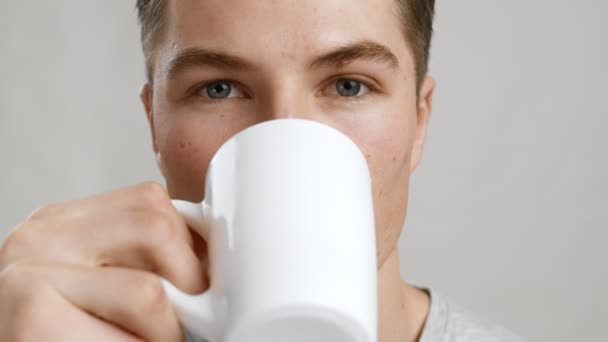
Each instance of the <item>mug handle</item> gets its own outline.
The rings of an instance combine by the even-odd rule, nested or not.
[[[220,335],[221,326],[219,299],[213,292],[209,290],[197,295],[192,295],[185,293],[177,288],[166,279],[161,278],[161,282],[168,297],[174,308],[183,327],[196,336],[212,342],[217,340]],[[207,241],[214,224],[204,224],[204,221],[210,218],[210,208],[204,201],[199,204],[181,200],[172,200],[173,205],[185,220],[188,226],[192,228]]]

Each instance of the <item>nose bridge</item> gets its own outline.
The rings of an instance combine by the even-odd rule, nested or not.
[[[312,116],[310,105],[310,91],[300,84],[297,77],[285,78],[275,83],[269,90],[265,99],[263,109],[269,119],[296,118],[304,118]]]

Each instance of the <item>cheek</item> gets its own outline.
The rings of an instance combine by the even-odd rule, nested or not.
[[[416,115],[406,111],[399,111],[387,108],[385,112],[379,115],[379,120],[363,126],[349,127],[348,135],[355,141],[367,160],[372,178],[375,196],[381,197],[387,190],[391,190],[394,183],[404,176],[409,176],[410,151],[413,145],[413,140],[415,120],[411,119]]]
[[[202,199],[204,183],[204,174],[211,157],[211,153],[208,149],[210,145],[209,142],[203,141],[198,137],[193,137],[188,135],[176,134],[170,134],[159,146],[159,151],[161,154],[162,169],[166,180],[169,193],[173,197],[197,201]]]
[[[174,197],[196,201],[202,200],[204,192],[204,182],[208,166],[214,155],[220,147],[234,133],[225,129],[216,130],[202,124],[196,124],[185,122],[173,122],[166,125],[161,130],[163,134],[159,134],[158,147],[161,157],[162,168],[170,195]]]
[[[359,125],[348,127],[348,134],[357,144],[365,156],[369,166],[372,182],[378,255],[380,261],[384,260],[395,244],[398,239],[406,215],[410,165],[411,150],[413,146],[416,120],[415,101],[408,99],[398,104],[392,103],[384,108],[384,112],[375,114],[375,120],[363,126]]]
[[[388,125],[385,129],[386,134],[375,136],[374,140],[369,140],[368,151],[366,155],[372,177],[372,184],[376,234],[376,244],[378,261],[380,266],[395,247],[401,232],[407,209],[409,185],[409,170],[412,141],[410,137],[413,133],[406,120],[400,120],[399,125]]]
[[[374,198],[376,205],[381,208],[386,200],[393,201],[399,196],[407,192],[404,186],[409,176],[410,152],[412,146],[410,136],[410,129],[401,122],[401,126],[387,126],[382,132],[377,135],[367,137],[365,148],[365,156],[369,166],[373,184]]]

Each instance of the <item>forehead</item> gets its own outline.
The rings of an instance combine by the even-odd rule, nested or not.
[[[163,46],[168,58],[184,49],[198,47],[227,50],[247,55],[250,59],[276,62],[277,58],[296,60],[303,59],[339,44],[363,40],[374,41],[390,47],[400,60],[408,54],[407,45],[404,38],[395,0],[236,0],[168,0],[166,34]]]

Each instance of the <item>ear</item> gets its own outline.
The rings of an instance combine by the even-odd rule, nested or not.
[[[410,174],[418,167],[422,158],[427,131],[428,126],[432,109],[432,103],[435,86],[435,82],[433,78],[429,76],[425,76],[420,88],[417,107],[417,117],[414,140],[412,150],[410,168]]]
[[[160,154],[157,143],[155,131],[154,119],[152,107],[153,99],[152,87],[150,83],[146,83],[141,87],[139,96],[145,111],[149,125],[152,140],[153,150],[155,154],[157,163],[162,172],[163,171]]]

